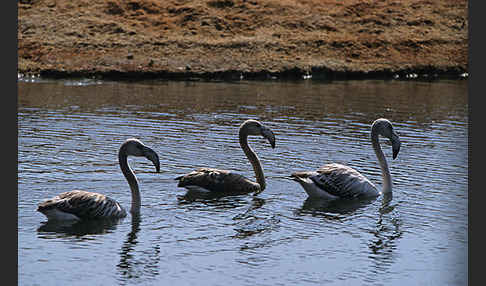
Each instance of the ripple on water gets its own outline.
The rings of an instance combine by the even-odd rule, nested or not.
[[[18,150],[19,280],[24,284],[34,284],[41,280],[48,284],[77,282],[82,274],[86,283],[121,284],[199,283],[217,284],[223,280],[237,285],[316,284],[396,285],[407,284],[453,284],[467,273],[468,160],[467,155],[467,89],[464,84],[449,82],[413,83],[370,81],[326,83],[308,82],[304,85],[296,83],[243,82],[238,84],[165,82],[154,84],[145,83],[69,84],[42,82],[31,85],[19,80],[19,146]],[[130,205],[129,187],[119,169],[117,154],[120,143],[130,137],[136,137],[158,152],[161,162],[161,173],[154,173],[152,163],[142,158],[130,158],[129,162],[139,181],[142,199],[142,208],[139,221],[130,216],[112,225],[77,226],[71,227],[47,224],[44,217],[35,210],[37,202],[61,192],[77,188],[103,193],[118,200],[127,209]],[[394,180],[393,200],[383,206],[383,198],[355,204],[342,205],[308,199],[300,185],[285,178],[294,171],[315,169],[326,163],[339,162],[353,167],[381,187],[381,174],[369,141],[370,123],[378,117],[390,118],[401,138],[402,145],[398,159],[390,160],[391,148],[386,139],[380,140]],[[253,179],[253,171],[238,144],[238,125],[247,118],[259,119],[272,128],[276,137],[276,148],[272,150],[264,139],[251,138],[250,143],[261,159],[267,180],[267,189],[256,197],[250,195],[215,198],[189,198],[184,189],[177,187],[175,177],[202,166],[231,169]]]

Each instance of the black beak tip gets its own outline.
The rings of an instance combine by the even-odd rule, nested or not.
[[[156,173],[160,173],[160,163],[156,161],[154,163],[153,161],[156,171]]]

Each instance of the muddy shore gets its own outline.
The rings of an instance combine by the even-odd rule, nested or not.
[[[324,79],[347,78],[389,78],[411,76],[416,77],[459,77],[468,71],[468,1],[454,1],[414,0],[410,1],[310,0],[306,1],[282,0],[215,0],[193,1],[113,0],[109,1],[19,0],[18,5],[18,73],[24,75],[37,75],[56,78],[87,77],[114,79],[145,79],[150,78],[173,79],[286,79],[311,77]]]

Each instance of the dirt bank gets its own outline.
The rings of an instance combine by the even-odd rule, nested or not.
[[[456,75],[467,72],[468,54],[468,3],[464,0],[361,1],[357,0],[213,0],[196,1],[114,0],[109,1],[93,0],[18,0],[18,72],[22,74],[39,74],[43,76],[71,77],[76,76],[120,77],[197,78],[236,78],[301,77],[309,73],[314,77],[390,77],[396,74],[415,73],[419,74]]]

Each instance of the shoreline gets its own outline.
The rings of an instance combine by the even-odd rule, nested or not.
[[[54,78],[93,78],[119,80],[167,79],[180,80],[229,80],[316,79],[320,80],[418,78],[460,78],[468,73],[468,2],[448,0],[440,1],[418,0],[405,1],[317,0],[214,0],[194,1],[112,0],[82,0],[74,2],[67,0],[19,0],[18,5],[17,74]]]
[[[235,70],[227,70],[215,72],[210,72],[200,73],[188,71],[179,72],[157,71],[152,72],[142,71],[121,72],[117,71],[78,71],[70,72],[58,70],[42,70],[38,73],[23,73],[19,72],[19,78],[29,77],[37,77],[47,79],[78,79],[82,78],[89,79],[120,81],[168,80],[183,81],[225,81],[254,80],[258,81],[267,80],[315,80],[322,81],[345,80],[427,80],[453,79],[462,80],[467,79],[469,75],[467,70],[454,68],[444,69],[438,69],[433,67],[429,67],[420,69],[405,69],[396,71],[388,70],[379,70],[367,72],[357,71],[335,71],[324,68],[316,68],[305,70],[296,68],[279,72],[269,71],[250,72]]]

